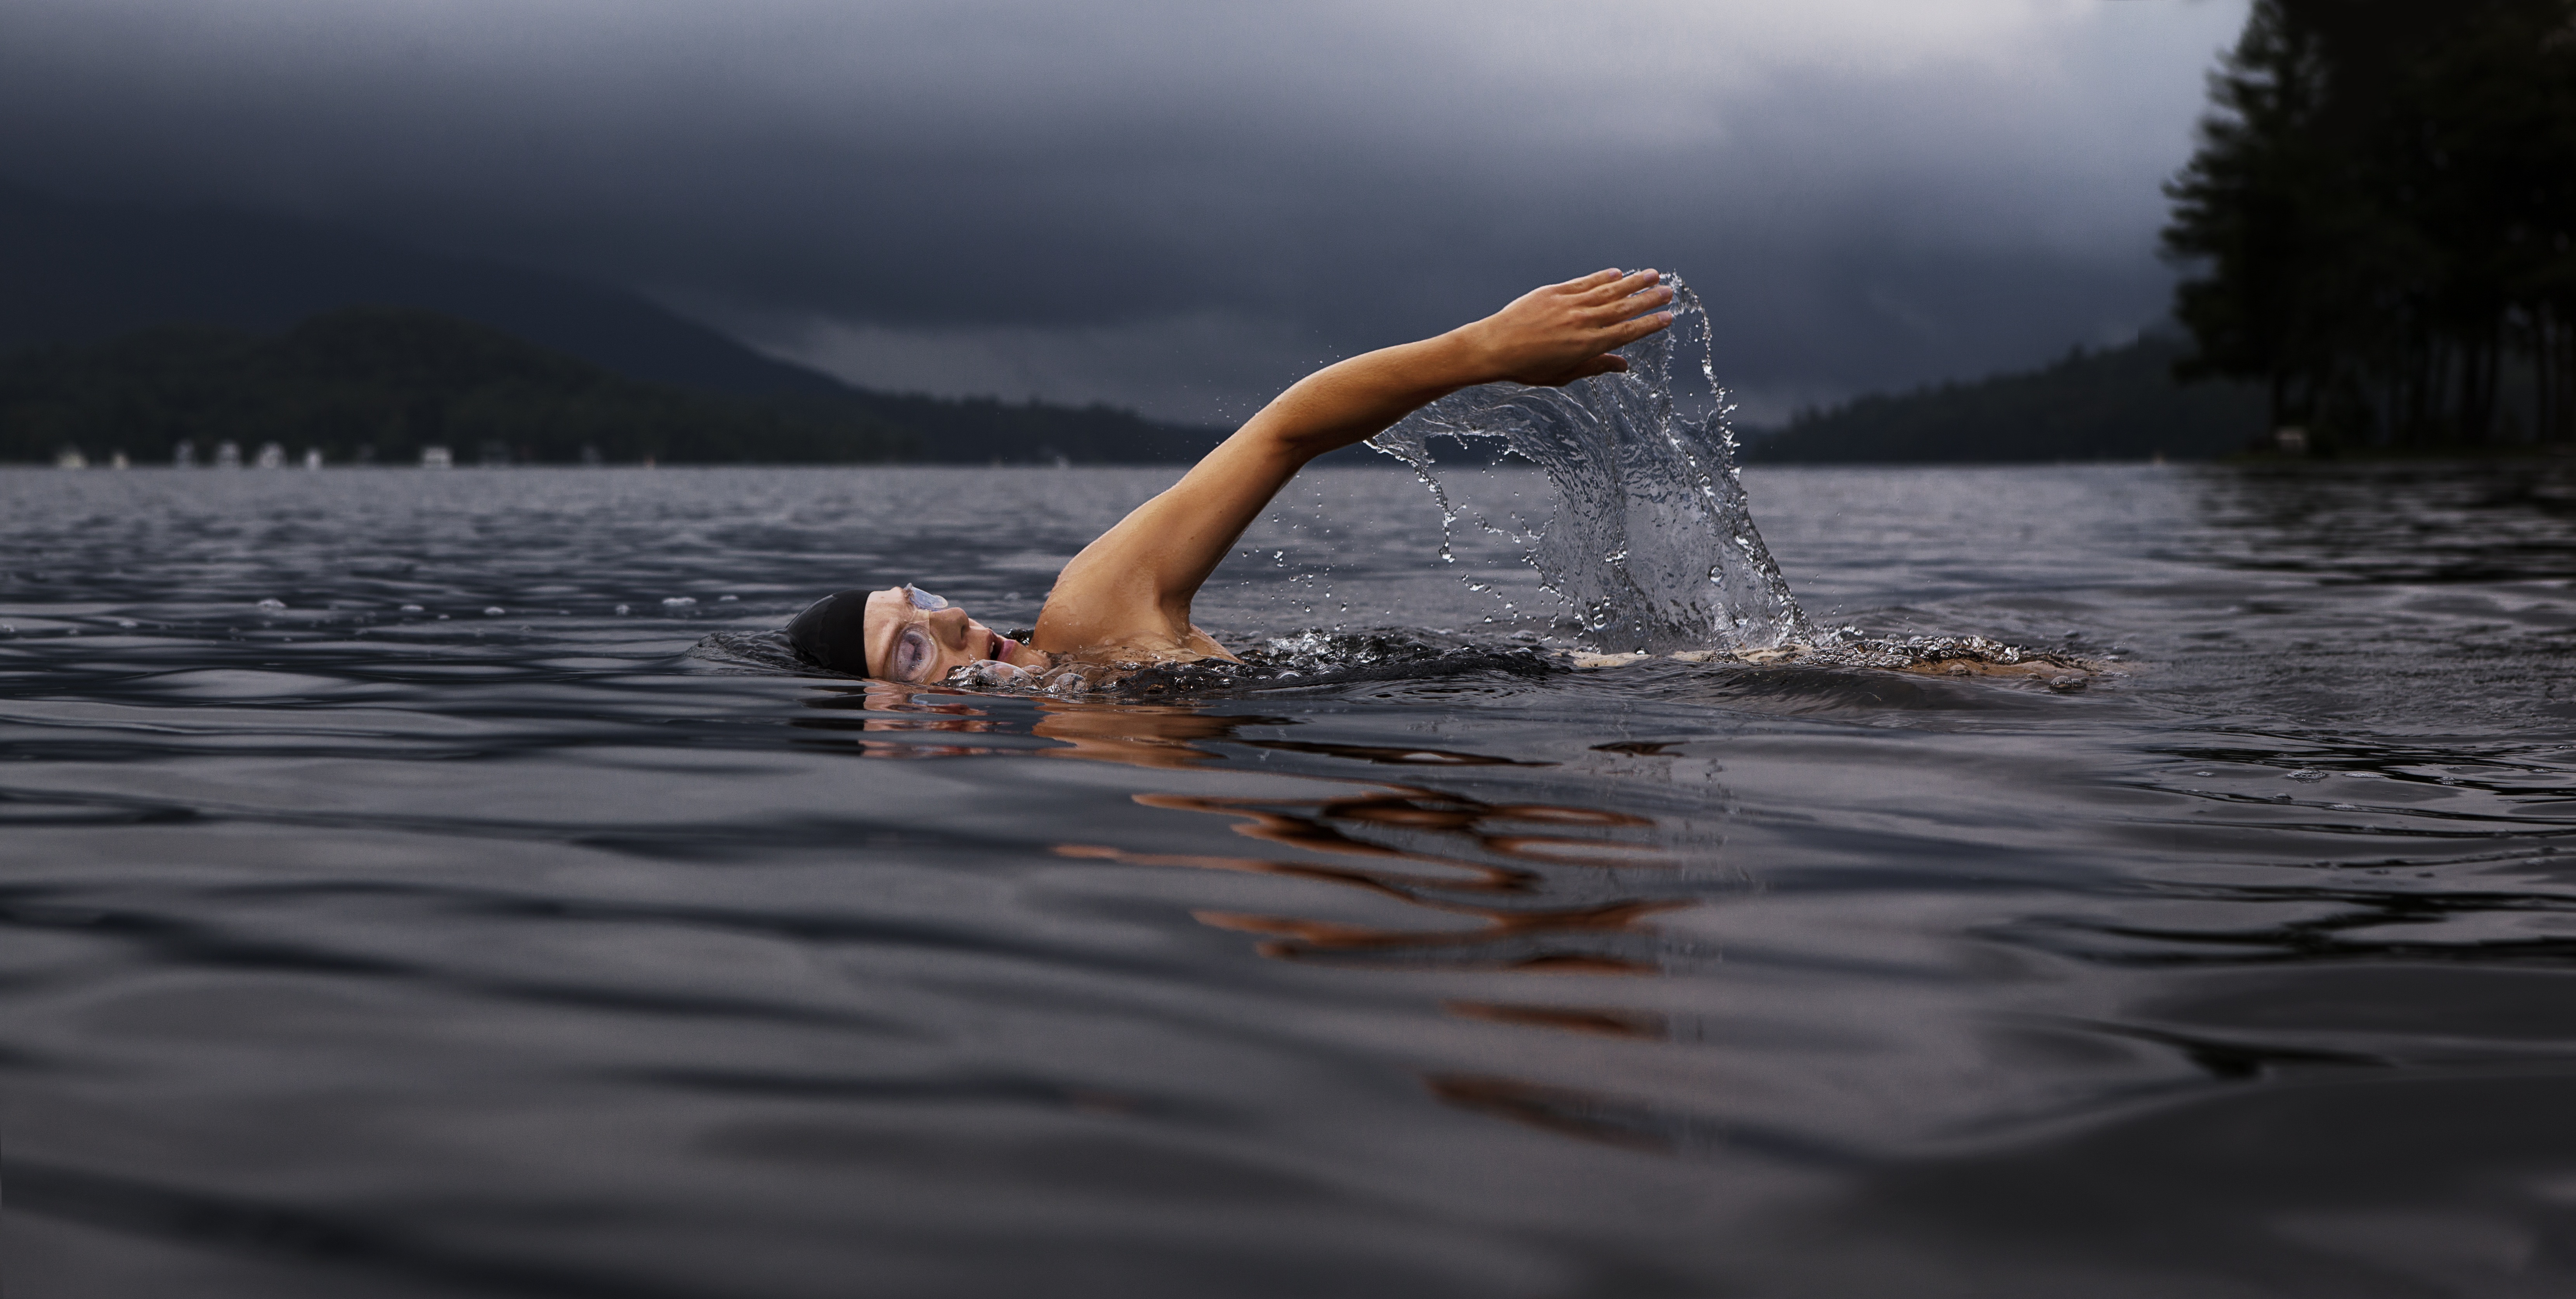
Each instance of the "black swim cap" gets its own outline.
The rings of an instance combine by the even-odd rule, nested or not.
[[[863,620],[870,591],[853,589],[836,592],[814,602],[792,620],[786,632],[793,649],[803,658],[825,668],[857,676],[869,676]]]

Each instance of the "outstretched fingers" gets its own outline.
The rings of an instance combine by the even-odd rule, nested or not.
[[[1670,326],[1676,313],[1665,309],[1677,294],[1656,270],[1625,272],[1612,269],[1533,291],[1494,315],[1462,331],[1490,367],[1490,376],[1555,387],[1582,378],[1628,370],[1627,362],[1606,354]]]
[[[1625,274],[1607,273],[1586,278],[1589,286],[1582,295],[1588,305],[1599,305],[1613,303],[1651,289],[1661,281],[1661,272],[1651,269],[1643,269]]]
[[[1579,294],[1585,294],[1619,282],[1625,277],[1623,272],[1615,268],[1609,268],[1554,286],[1559,289]]]
[[[1671,325],[1675,317],[1671,311],[1654,311],[1621,321],[1606,328],[1605,349],[1617,349],[1666,328]]]

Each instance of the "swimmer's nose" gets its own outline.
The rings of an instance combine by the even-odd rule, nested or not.
[[[945,607],[928,613],[925,620],[944,643],[952,647],[963,646],[972,620],[963,609],[952,607]]]

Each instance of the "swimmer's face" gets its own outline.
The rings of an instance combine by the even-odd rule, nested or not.
[[[869,675],[888,680],[912,683],[941,682],[955,668],[991,658],[1026,667],[1046,666],[1048,656],[993,631],[942,599],[907,584],[871,593],[866,602],[863,634]]]

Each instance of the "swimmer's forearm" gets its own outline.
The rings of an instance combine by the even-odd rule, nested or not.
[[[1417,409],[1461,389],[1502,377],[1462,330],[1353,357],[1316,372],[1294,384],[1243,426],[1237,437],[1275,441],[1298,465],[1376,435]]]
[[[1493,315],[1432,338],[1364,354],[1318,371],[1290,388],[1244,426],[1236,436],[1274,440],[1300,463],[1375,435],[1418,408],[1465,387],[1504,380],[1549,387],[1627,368],[1615,349],[1668,326],[1674,316],[1663,308],[1674,296],[1652,269],[1624,275],[1612,270],[1531,291]]]

